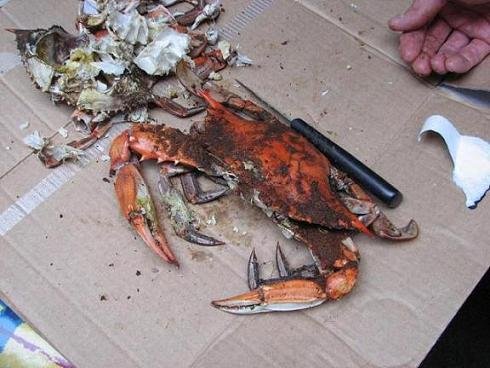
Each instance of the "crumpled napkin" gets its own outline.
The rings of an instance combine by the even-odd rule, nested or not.
[[[477,137],[461,135],[451,122],[445,117],[438,115],[433,115],[426,120],[419,134],[419,142],[424,132],[431,131],[438,133],[445,141],[452,159],[454,165],[453,174],[453,180],[457,186],[462,189],[466,197],[466,206],[470,208],[476,208],[478,202],[482,199],[486,192],[490,187],[490,144],[482,139]]]

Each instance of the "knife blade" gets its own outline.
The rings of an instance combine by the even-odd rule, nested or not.
[[[235,79],[237,83],[249,93],[267,109],[275,115],[282,122],[288,125],[294,130],[303,136],[309,141],[333,163],[333,165],[347,174],[355,181],[365,189],[384,203],[389,207],[394,208],[400,204],[403,198],[402,193],[391,184],[371,169],[350,153],[338,145],[300,118],[288,119],[288,118],[241,81]]]

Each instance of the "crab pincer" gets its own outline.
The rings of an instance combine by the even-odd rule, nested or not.
[[[321,304],[327,300],[327,295],[321,282],[314,279],[302,278],[294,276],[295,271],[291,271],[287,261],[279,245],[277,245],[276,252],[276,262],[280,277],[276,279],[266,280],[260,279],[259,265],[256,258],[255,250],[252,251],[248,264],[248,282],[250,291],[233,297],[212,302],[213,306],[223,311],[235,314],[252,314],[276,311],[290,311],[310,308]]]
[[[334,249],[338,246],[340,251],[336,256],[336,260],[322,270],[322,263],[327,257],[305,241],[313,254],[321,258],[320,262],[295,269],[291,269],[282,249],[277,244],[276,251],[276,266],[279,273],[279,277],[265,280],[260,278],[259,264],[253,249],[247,265],[249,291],[229,298],[213,301],[211,305],[222,311],[234,314],[251,314],[281,311],[292,311],[311,308],[319,305],[328,300],[336,300],[348,294],[352,289],[357,281],[359,256],[356,248],[348,237],[341,242],[337,243],[327,236],[324,240],[332,240],[328,246]],[[298,229],[298,236],[302,229]]]
[[[123,214],[149,247],[167,262],[179,266],[179,264],[174,255],[163,232],[159,227],[155,209],[146,185],[140,173],[134,164],[128,163],[119,170],[116,178],[115,185],[116,192]]]
[[[109,153],[111,160],[111,175],[115,175],[115,191],[123,214],[150,248],[167,262],[178,265],[177,261],[169,246],[165,236],[159,225],[155,208],[146,184],[138,168],[138,161],[147,160],[157,160],[161,165],[159,187],[162,201],[166,208],[176,235],[190,242],[205,246],[212,246],[224,244],[220,241],[197,231],[197,222],[192,211],[188,207],[180,192],[172,186],[171,177],[179,175],[187,175],[194,166],[199,166],[199,154],[194,157],[185,151],[197,152],[192,147],[192,142],[187,140],[188,147],[181,145],[186,138],[179,130],[156,125],[141,124],[125,131],[114,139]],[[201,199],[201,202],[215,199],[224,194],[227,188],[209,192],[202,192],[196,181],[192,180],[192,188],[197,199]]]
[[[128,138],[127,132],[125,132],[115,140],[111,148],[110,154],[112,159],[111,172],[116,174],[115,184],[115,189],[122,213],[148,246],[159,256],[168,263],[180,266],[175,256],[170,248],[167,240],[163,232],[159,226],[155,208],[150,196],[147,186],[135,163],[129,161],[129,151],[126,139]]]

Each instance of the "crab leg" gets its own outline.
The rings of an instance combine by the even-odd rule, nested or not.
[[[248,272],[247,277],[248,285],[250,290],[253,290],[259,287],[259,285],[261,282],[259,274],[259,267],[255,251],[255,249],[253,249],[249,258],[247,269]]]
[[[288,261],[284,255],[280,246],[278,242],[276,249],[276,263],[280,278],[281,277],[286,277],[290,275],[291,273]]]
[[[278,311],[291,311],[310,308],[320,305],[328,299],[321,278],[314,279],[298,278],[292,278],[288,270],[288,275],[274,280],[261,280],[259,277],[259,268],[255,250],[253,250],[248,263],[248,283],[251,290],[247,292],[233,297],[212,302],[213,306],[223,311],[235,314],[251,314]],[[287,262],[279,247],[277,251],[281,254],[276,260],[282,261],[282,266],[278,264],[278,269],[287,270],[283,267]]]
[[[219,198],[225,194],[226,194],[229,189],[230,188],[226,187],[208,191],[203,191],[200,186],[195,173],[191,172],[185,174],[180,177],[181,182],[183,191],[186,198],[190,203],[195,204],[200,204],[209,202]]]
[[[276,249],[276,265],[280,278],[265,280],[260,279],[259,272],[259,266],[256,255],[255,249],[253,249],[249,259],[247,268],[248,270],[248,284],[250,290],[256,289],[261,283],[269,283],[275,281],[289,279],[317,279],[320,275],[319,270],[315,264],[307,265],[302,266],[296,269],[291,269],[287,260],[278,242]]]
[[[117,170],[115,185],[116,194],[118,198],[122,213],[150,248],[168,263],[179,265],[174,255],[169,246],[164,234],[159,227],[155,209],[146,185],[135,164],[128,162]]]
[[[160,2],[165,6],[171,6],[177,4],[177,3],[186,2],[190,3],[195,5],[195,2],[186,0],[161,0]]]
[[[101,138],[109,131],[112,126],[112,121],[106,121],[108,122],[101,123],[96,126],[88,136],[71,142],[68,144],[71,146],[78,149],[85,150]]]
[[[182,118],[186,118],[198,114],[206,109],[206,105],[200,105],[193,107],[185,107],[173,101],[172,99],[161,96],[153,96],[153,103],[161,108],[165,111],[173,115]]]
[[[169,178],[164,171],[161,171],[159,187],[162,199],[166,206],[175,232],[178,236],[190,242],[205,246],[212,246],[225,244],[223,242],[198,232],[195,225],[195,219],[193,214],[186,204],[180,193],[173,186]]]
[[[353,288],[357,280],[358,272],[359,255],[356,247],[346,232],[328,232],[324,229],[303,225],[289,221],[280,225],[293,233],[294,238],[308,246],[315,261],[315,265],[304,266],[292,271],[279,245],[276,249],[276,261],[280,278],[265,280],[260,279],[257,259],[254,250],[251,255],[247,266],[248,282],[251,291],[233,297],[212,302],[213,306],[223,311],[236,314],[248,314],[277,311],[290,311],[311,308],[321,304],[328,300],[337,300],[349,293]]]
[[[396,227],[370,198],[366,192],[357,184],[336,168],[332,167],[330,174],[331,181],[339,192],[339,197],[346,207],[354,214],[359,215],[359,219],[374,232],[374,234],[382,238],[401,241],[413,239],[418,236],[418,225],[414,220],[410,220],[406,226],[401,228]]]
[[[222,104],[236,111],[241,112],[249,117],[253,119],[264,120],[268,120],[273,118],[273,115],[266,110],[249,100],[244,99],[237,95],[219,86],[217,92],[221,95],[223,99]]]

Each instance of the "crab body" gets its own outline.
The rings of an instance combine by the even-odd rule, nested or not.
[[[251,255],[248,266],[248,279],[250,292],[230,298],[213,302],[214,306],[228,312],[244,314],[272,311],[301,309],[315,306],[329,299],[337,299],[350,292],[357,279],[359,254],[349,235],[355,232],[374,233],[382,237],[401,240],[409,239],[417,236],[417,226],[412,220],[406,228],[398,229],[388,221],[378,208],[358,186],[331,165],[327,158],[304,138],[249,101],[244,101],[231,93],[219,103],[207,92],[202,92],[202,96],[209,104],[204,124],[195,125],[187,135],[176,128],[146,124],[136,125],[116,138],[111,148],[112,170],[116,175],[115,187],[122,211],[150,247],[154,249],[167,261],[175,263],[175,259],[157,223],[147,191],[132,155],[138,155],[140,160],[157,160],[161,165],[160,191],[177,234],[189,241],[204,245],[216,245],[222,243],[197,231],[192,213],[180,193],[173,187],[170,177],[180,175],[184,196],[192,203],[208,202],[230,192],[259,207],[282,229],[284,234],[304,243],[311,251],[315,264],[294,270],[290,268],[280,248],[275,253],[280,278],[266,281],[260,278],[255,252]],[[196,178],[196,174],[204,174],[219,185],[217,190],[202,192]]]

